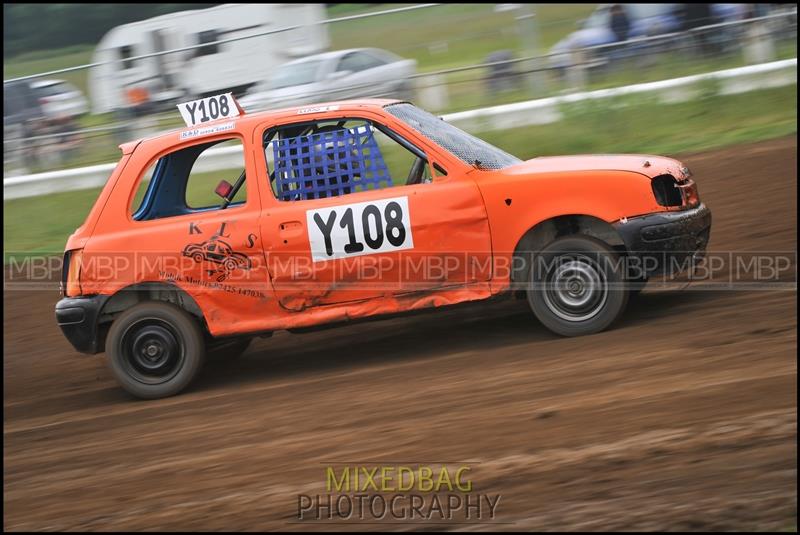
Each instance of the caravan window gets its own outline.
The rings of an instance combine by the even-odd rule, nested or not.
[[[134,65],[134,61],[129,59],[134,56],[133,47],[132,45],[125,45],[118,48],[119,53],[119,57],[122,61],[122,69],[131,69]]]
[[[208,30],[206,31],[202,31],[197,34],[198,38],[198,44],[214,43],[219,40],[218,34],[217,30]],[[212,55],[218,53],[218,45],[212,44],[211,45],[205,46],[195,49],[195,57],[207,55]]]

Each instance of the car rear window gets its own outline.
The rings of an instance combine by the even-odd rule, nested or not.
[[[433,115],[408,103],[398,103],[385,106],[386,111],[433,141],[466,163],[482,169],[500,169],[521,163],[521,160],[482,140],[469,134]]]

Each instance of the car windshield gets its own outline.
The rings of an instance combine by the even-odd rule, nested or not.
[[[465,132],[427,112],[407,103],[386,105],[386,111],[401,120],[451,153],[466,163],[482,169],[500,169],[521,163],[521,160],[486,142]]]
[[[275,70],[268,86],[272,89],[277,89],[312,83],[316,80],[317,72],[321,64],[321,60],[311,60],[284,65]]]

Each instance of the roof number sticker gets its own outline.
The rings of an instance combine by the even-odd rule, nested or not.
[[[301,108],[296,114],[304,114],[319,113],[331,111],[335,111],[339,109],[339,105],[330,105],[326,106],[320,106]]]
[[[314,262],[409,249],[414,247],[413,243],[408,204],[408,197],[396,197],[382,200],[342,205],[306,211],[308,232],[312,258]]]
[[[239,116],[241,110],[232,93],[224,93],[226,94],[217,95],[179,104],[177,106],[186,125],[191,127],[214,121],[221,119],[227,119]]]

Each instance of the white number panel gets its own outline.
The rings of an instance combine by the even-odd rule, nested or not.
[[[208,122],[226,118],[233,118],[240,115],[239,109],[236,101],[232,93],[226,93],[184,103],[178,104],[178,108],[187,126],[194,126]]]
[[[316,262],[413,248],[413,240],[407,196],[374,201],[349,204],[307,211],[307,225],[312,258]]]

